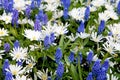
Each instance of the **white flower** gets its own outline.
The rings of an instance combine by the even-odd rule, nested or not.
[[[76,36],[81,38],[84,39],[90,36],[90,34],[86,33],[81,33],[83,32],[79,33],[76,33]]]
[[[23,30],[25,31],[24,36],[32,41],[34,40],[38,40],[37,41],[41,39],[42,36],[41,35],[40,31],[30,30],[32,29],[25,29],[27,30]]]
[[[114,43],[110,41],[108,41],[103,44],[104,50],[106,50],[108,53],[113,54],[114,54],[115,48],[114,47]]]
[[[99,21],[103,20],[106,21],[111,18],[109,16],[107,13],[103,12],[98,14],[99,16]]]
[[[6,14],[5,12],[0,16],[0,20],[6,21],[5,22],[5,24],[7,24],[11,23],[12,18],[12,14],[10,13]]]
[[[22,70],[22,66],[14,65],[9,65],[9,69],[6,70],[12,73],[12,75],[18,76],[16,75],[23,74],[24,70],[23,68]]]
[[[32,20],[25,18],[21,20],[19,18],[18,23],[21,24],[27,24],[27,23],[31,25],[32,26],[34,26],[34,22]]]
[[[92,32],[91,36],[91,40],[95,42],[103,42],[101,41],[103,38],[102,33],[101,35],[97,35],[97,32]]]
[[[29,49],[25,48],[20,47],[16,48],[13,48],[13,49],[10,54],[13,58],[12,59],[17,61],[24,60],[27,58],[27,53],[28,55],[27,50]]]
[[[118,14],[114,12],[116,11],[110,10],[106,10],[105,12],[110,18],[114,20],[118,20],[119,19],[117,15]]]
[[[69,13],[69,14],[73,19],[80,20],[78,21],[84,20],[85,12],[86,8],[84,7],[80,8],[73,8]]]
[[[105,4],[105,0],[94,0],[90,3],[96,7],[99,7],[104,5]]]
[[[32,2],[25,0],[13,0],[14,2],[14,3],[13,7],[19,11],[20,13],[21,11],[26,9],[26,5],[28,5]]]
[[[76,41],[74,40],[78,37],[74,36],[74,34],[72,32],[70,36],[67,36],[67,38],[68,38],[72,41]]]
[[[68,31],[67,26],[68,28],[69,24],[67,22],[64,26],[63,23],[57,25],[53,25],[55,26],[55,35],[57,36],[62,35],[67,33]]]
[[[116,80],[120,79],[112,74],[110,79],[110,75],[108,73],[107,76],[107,80]]]
[[[54,19],[62,17],[63,13],[62,9],[61,11],[57,10],[53,12],[53,17]]]
[[[29,45],[30,49],[30,51],[34,51],[34,50],[39,48],[39,45],[35,44],[33,45]]]
[[[108,28],[112,33],[113,35],[117,35],[120,34],[120,26],[119,28],[120,24],[120,23],[117,24],[109,25]]]
[[[2,55],[3,55],[5,54],[1,54],[5,52],[5,50],[0,50],[0,59],[2,59]]]
[[[33,57],[32,56],[30,57],[26,60],[26,64],[27,64],[25,68],[27,70],[25,72],[29,73],[30,71],[31,73],[34,66],[36,63]]]
[[[48,69],[46,69],[46,73],[43,69],[43,71],[38,70],[37,75],[41,80],[47,80],[48,78]]]
[[[1,29],[0,27],[0,37],[4,36],[8,36],[8,31],[3,28]]]

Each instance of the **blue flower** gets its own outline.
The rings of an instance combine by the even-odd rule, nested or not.
[[[22,66],[23,62],[23,60],[18,60],[17,63],[18,66]]]
[[[9,52],[10,48],[10,44],[9,43],[5,43],[4,46],[4,48],[5,52]]]
[[[85,11],[85,16],[84,17],[86,21],[88,21],[90,14],[90,9],[88,5]]]
[[[109,65],[109,59],[106,59],[102,65],[103,68],[104,66],[106,73],[108,71]]]
[[[42,0],[36,0],[37,4],[37,7],[40,7],[41,1]]]
[[[93,57],[93,51],[89,51],[89,53],[86,60],[87,60],[88,64],[91,64]]]
[[[105,68],[101,68],[98,73],[96,80],[107,80],[106,69]]]
[[[34,10],[35,6],[34,0],[32,0],[31,5],[30,6],[32,10],[33,8]]]
[[[11,72],[7,71],[9,72],[6,72],[5,79],[6,80],[13,80],[13,76]]]
[[[54,33],[51,33],[50,35],[50,39],[51,43],[54,43],[55,39],[55,37]]]
[[[28,5],[25,11],[26,16],[29,18],[30,16],[31,11],[31,7],[29,6]]]
[[[64,19],[67,19],[68,17],[68,8],[64,8],[63,15]]]
[[[5,75],[7,71],[5,70],[8,69],[9,69],[9,60],[8,59],[4,59],[6,60],[4,61],[2,70],[4,75]]]
[[[15,23],[17,28],[18,26],[18,19],[19,15],[18,10],[14,9],[16,10],[13,10],[12,20],[12,24],[14,27]]]
[[[62,62],[59,62],[56,72],[57,78],[60,79],[62,78],[64,71],[64,66]]]
[[[117,12],[120,16],[120,2],[119,0],[117,7]]]
[[[64,19],[67,19],[68,17],[68,11],[71,1],[69,0],[61,0],[62,5],[63,3],[64,9],[64,13],[63,11],[64,15],[63,13]]]
[[[90,72],[87,77],[86,80],[94,80],[92,74],[92,72]]]
[[[104,31],[105,27],[105,21],[103,20],[102,19],[98,28],[98,34],[100,34]]]
[[[18,40],[17,39],[14,43],[14,48],[16,48],[20,47],[20,44]]]
[[[60,48],[57,48],[55,55],[55,59],[56,63],[59,63],[62,58],[62,52]]]
[[[41,29],[40,20],[38,19],[36,19],[34,25],[34,30],[37,31],[41,31]]]
[[[68,57],[69,62],[70,60],[70,63],[74,62],[74,52],[71,51],[70,55]]]
[[[92,68],[92,70],[93,76],[97,76],[99,71],[100,71],[101,66],[100,61],[98,58],[97,62],[96,60]]]
[[[48,18],[46,14],[44,14],[42,18],[42,24],[45,25],[47,24],[48,20]]]
[[[47,35],[44,39],[44,46],[46,49],[50,47],[50,37],[48,36]]]
[[[77,30],[78,33],[82,33],[80,32],[84,33],[84,28],[85,26],[83,21],[81,21],[80,25]]]

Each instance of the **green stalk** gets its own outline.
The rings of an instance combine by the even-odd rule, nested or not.
[[[84,80],[82,78],[82,73],[81,75],[82,72],[80,64],[80,58],[78,58],[78,66],[79,78],[80,80]]]

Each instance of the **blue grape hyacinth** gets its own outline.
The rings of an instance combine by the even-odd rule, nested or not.
[[[93,57],[93,51],[89,51],[89,54],[87,55],[87,59],[86,59],[89,65],[90,64],[91,64]]]
[[[105,21],[103,20],[102,19],[98,28],[98,34],[100,34],[104,31],[105,27]]]
[[[4,75],[6,75],[6,71],[7,73],[6,69],[9,69],[9,60],[8,59],[4,59],[6,60],[4,61],[2,70]]]
[[[58,79],[61,79],[63,75],[64,71],[64,66],[62,62],[59,62],[58,66],[56,70],[56,74]]]
[[[77,30],[78,33],[82,33],[80,32],[84,33],[84,31],[85,27],[84,29],[85,26],[83,21],[81,21],[80,25]]]
[[[9,52],[10,50],[10,44],[9,43],[5,43],[4,46],[4,48],[5,52]]]
[[[59,63],[62,58],[62,52],[60,48],[57,48],[55,55],[55,59],[56,63]]]

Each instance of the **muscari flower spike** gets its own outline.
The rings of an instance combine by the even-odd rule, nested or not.
[[[74,52],[71,51],[69,57],[68,55],[68,59],[70,63],[74,62]]]
[[[100,69],[96,78],[96,80],[107,80],[106,69],[104,67]]]
[[[98,58],[97,62],[96,60],[92,68],[92,70],[93,76],[97,76],[99,71],[100,71],[101,66],[100,61]]]
[[[93,51],[89,51],[89,53],[86,60],[87,60],[88,64],[91,64],[93,57]]]
[[[81,21],[80,25],[77,30],[78,33],[82,33],[80,32],[84,33],[84,28],[85,26],[83,21]]]
[[[34,30],[37,31],[41,31],[41,29],[40,20],[38,19],[36,19],[34,25]]]
[[[56,63],[59,63],[62,58],[62,52],[60,48],[57,48],[55,55],[55,59]]]
[[[9,69],[9,60],[8,59],[4,59],[6,60],[4,61],[2,70],[4,75],[6,75],[6,71],[7,73],[6,69]]]
[[[103,20],[102,19],[98,28],[98,34],[100,34],[104,31],[105,27],[105,21]]]
[[[6,80],[13,80],[13,76],[11,72],[7,71],[9,72],[6,72],[5,79]]]
[[[20,47],[20,44],[18,40],[17,39],[14,43],[14,48],[16,48]]]
[[[30,16],[31,11],[31,7],[29,6],[28,5],[25,11],[26,16],[29,18]]]
[[[92,72],[90,72],[87,77],[86,80],[94,80],[92,74]]]
[[[4,46],[4,48],[5,52],[9,52],[10,50],[10,44],[9,43],[5,43]]]
[[[109,65],[109,59],[106,59],[102,65],[103,68],[104,66],[106,73],[108,71]]]
[[[85,12],[85,16],[84,17],[86,21],[88,21],[90,14],[90,10],[89,6],[87,6]]]
[[[56,34],[52,33],[51,32],[50,37],[51,44],[55,42],[55,35]]]
[[[50,47],[50,42],[51,44],[50,39],[50,37],[47,35],[44,39],[44,46],[46,49]]]
[[[18,26],[18,20],[19,14],[18,10],[14,9],[16,10],[13,10],[12,20],[12,24],[14,27],[15,23],[17,28]]]
[[[61,79],[63,75],[64,71],[64,66],[62,62],[59,62],[58,66],[56,70],[56,74],[58,79]]]
[[[117,7],[117,12],[120,16],[120,2],[119,0]]]

